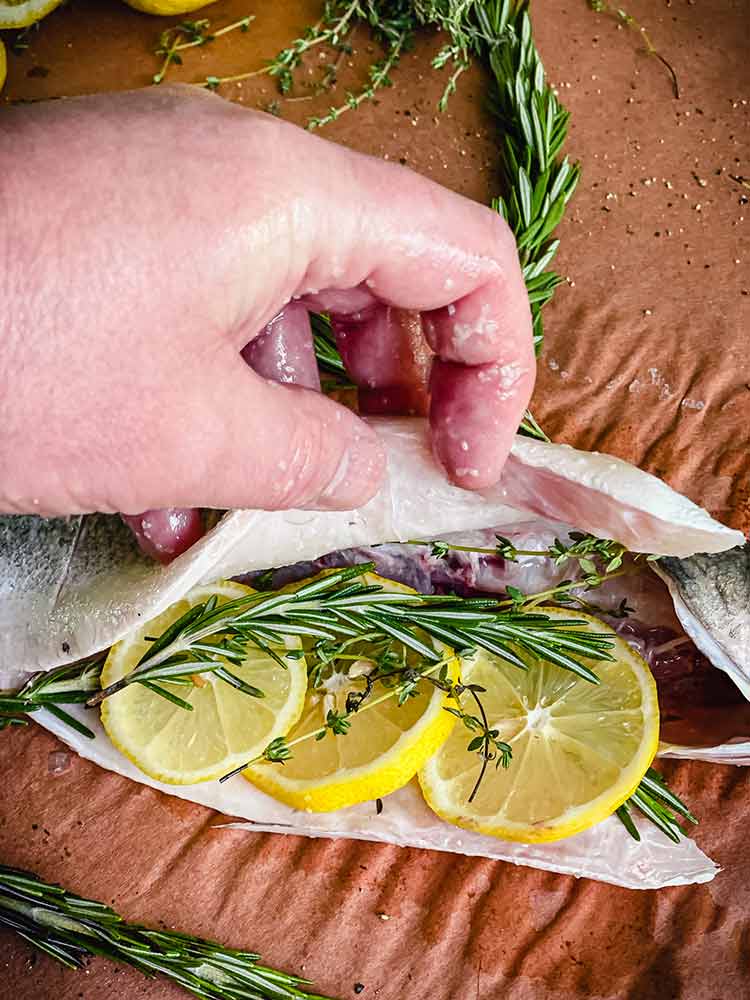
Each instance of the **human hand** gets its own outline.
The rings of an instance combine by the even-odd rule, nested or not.
[[[54,514],[175,507],[354,508],[377,490],[384,463],[377,437],[357,416],[319,393],[306,311],[295,304],[264,334],[270,321],[293,301],[331,314],[343,356],[369,410],[422,407],[430,390],[429,412],[434,451],[455,483],[470,489],[496,482],[533,385],[534,368],[529,309],[512,235],[500,216],[409,171],[326,142],[287,124],[187,88],[162,88],[7,109],[0,120],[0,292],[0,511]],[[310,386],[280,385],[273,378]]]

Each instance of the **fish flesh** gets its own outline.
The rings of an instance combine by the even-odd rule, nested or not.
[[[426,805],[415,781],[384,798],[382,812],[378,815],[374,803],[366,803],[326,814],[304,813],[272,799],[238,775],[224,783],[212,782],[190,786],[165,785],[143,774],[111,745],[95,715],[79,706],[72,706],[69,711],[97,733],[94,740],[89,741],[45,711],[35,713],[35,719],[84,757],[108,769],[169,794],[213,808],[221,814],[247,821],[223,824],[256,832],[290,833],[315,837],[360,839],[492,858],[636,889],[651,889],[710,881],[720,870],[688,837],[675,844],[655,827],[634,816],[642,841],[633,840],[616,817],[612,817],[582,833],[555,843],[531,845],[510,842],[460,829],[439,819]]]
[[[29,672],[77,660],[112,644],[139,623],[161,612],[197,583],[315,558],[337,549],[434,536],[456,529],[471,530],[528,520],[530,515],[574,526],[597,536],[616,539],[634,551],[681,557],[723,551],[744,543],[743,535],[713,520],[708,513],[654,477],[614,457],[517,436],[500,482],[485,491],[469,492],[449,483],[432,454],[426,421],[415,418],[371,418],[385,445],[388,458],[386,479],[380,492],[364,507],[350,512],[233,510],[195,544],[168,565],[158,565],[143,555],[120,518],[101,515],[45,520],[31,516],[0,517],[0,683],[9,686]]]

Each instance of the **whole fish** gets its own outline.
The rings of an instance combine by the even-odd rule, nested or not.
[[[438,538],[461,529],[463,538],[488,539],[482,531],[493,528],[531,548],[544,547],[571,528],[619,541],[632,550],[689,560],[698,553],[724,553],[745,543],[741,533],[727,528],[654,477],[609,456],[518,438],[500,482],[490,490],[472,494],[448,483],[432,456],[425,421],[410,419],[374,420],[388,450],[388,477],[381,492],[362,509],[350,512],[234,511],[169,567],[145,560],[118,519],[96,518],[48,523],[26,518],[0,524],[0,622],[3,626],[0,660],[4,669],[49,667],[108,646],[140,621],[154,616],[196,583],[301,562],[308,567],[335,550],[368,548],[388,575],[404,578],[421,589],[462,584],[472,589],[499,590],[510,583],[530,590],[569,571],[536,557],[502,565],[472,553],[437,567],[428,548],[386,543]],[[86,740],[44,711],[34,717],[83,755],[119,773],[248,821],[252,829],[359,838],[494,857],[640,889],[711,880],[718,869],[690,839],[675,845],[655,828],[641,824],[641,843],[634,842],[614,817],[577,836],[549,845],[510,844],[452,827],[430,813],[413,784],[386,798],[381,816],[371,804],[318,816],[298,812],[272,800],[238,776],[222,785],[164,786],[147,778],[114,749],[89,711],[77,706],[72,711],[98,732],[95,741]],[[694,659],[715,622],[705,620],[687,651],[666,588],[647,570],[631,580],[639,617],[627,637],[656,666]],[[605,587],[596,593],[605,616],[615,609],[624,591]]]

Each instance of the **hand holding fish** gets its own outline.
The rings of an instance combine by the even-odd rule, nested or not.
[[[528,303],[511,233],[497,213],[457,196],[407,170],[354,153],[278,121],[185,88],[165,88],[7,109],[0,126],[0,198],[4,219],[0,266],[3,308],[0,320],[0,511],[66,514],[179,506],[350,509],[372,497],[382,477],[383,455],[377,436],[362,420],[320,393],[307,309],[329,313],[345,363],[369,410],[429,408],[433,449],[455,483],[472,489],[496,482],[533,385],[534,365]]]

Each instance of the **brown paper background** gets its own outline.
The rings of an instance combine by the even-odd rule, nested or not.
[[[720,1000],[750,995],[750,845],[744,829],[750,794],[745,769],[697,764],[670,764],[663,769],[703,819],[696,839],[726,870],[710,885],[638,893],[493,862],[383,846],[220,830],[218,815],[138,786],[74,757],[63,774],[49,774],[49,753],[60,747],[51,736],[33,727],[0,735],[0,858],[114,905],[128,917],[214,937],[261,951],[266,961],[309,976],[320,991],[347,998],[358,981],[379,1000],[545,1000],[555,998]],[[748,176],[750,16],[747,0],[628,0],[628,11],[647,25],[654,42],[677,69],[682,97],[675,101],[663,66],[645,55],[638,36],[589,11],[584,0],[535,0],[535,32],[550,75],[573,114],[569,153],[583,162],[584,177],[560,233],[559,269],[569,277],[546,314],[547,342],[540,368],[534,412],[555,439],[618,454],[656,473],[734,526],[750,529],[748,486],[750,407],[748,192],[728,175]],[[497,133],[483,109],[484,80],[478,71],[468,75],[444,116],[433,110],[442,86],[428,67],[439,42],[425,36],[395,74],[396,87],[327,130],[329,138],[397,160],[481,201],[497,191]],[[24,57],[10,57],[5,102],[148,84],[156,64],[149,53],[161,22],[103,0],[76,0],[46,21]],[[97,960],[85,974],[66,971],[12,938],[0,935],[0,996],[32,1000],[165,1000],[183,995],[179,989]],[[178,79],[236,72],[259,64],[315,18],[315,2],[227,2],[208,10],[216,26],[252,11],[259,15],[250,32],[188,54]],[[273,99],[273,86],[258,80],[225,93],[253,105]],[[370,42],[360,34],[341,87],[357,81]],[[329,101],[286,103],[284,116],[299,121]]]

